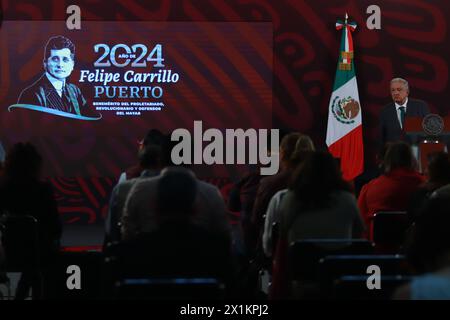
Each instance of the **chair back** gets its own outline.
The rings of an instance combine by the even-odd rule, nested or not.
[[[193,278],[175,277],[173,278],[126,278],[119,281],[115,284],[116,297],[120,299],[136,299],[169,300],[212,300],[223,299],[225,295],[225,286],[218,280],[214,278]]]
[[[122,242],[109,244],[104,253],[105,261],[102,274],[104,279],[103,286],[105,296],[113,294],[112,298],[133,298],[137,297],[148,299],[216,299],[221,298],[226,289],[226,279],[220,279],[217,270],[210,270],[201,265],[202,261],[187,261],[184,256],[180,259],[173,259],[175,252],[167,251],[167,256],[162,262],[163,257],[151,253],[144,250],[145,246],[136,248],[136,243],[129,243]],[[198,260],[197,256],[189,256],[191,260]],[[173,263],[167,261],[177,261],[178,265],[172,265]]]
[[[329,297],[332,288],[335,281],[344,276],[351,275],[363,276],[366,280],[374,272],[369,269],[369,266],[376,266],[380,268],[381,275],[388,276],[406,275],[410,273],[410,268],[405,256],[401,255],[333,255],[322,258],[319,265],[319,273],[322,297],[326,298]]]
[[[296,241],[290,244],[288,254],[289,263],[292,277],[293,280],[305,280],[310,282],[314,282],[318,280],[318,267],[320,259],[321,259],[329,255],[346,254],[372,254],[374,251],[374,245],[370,241],[363,239],[309,239]]]

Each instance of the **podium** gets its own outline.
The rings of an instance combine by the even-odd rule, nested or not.
[[[428,161],[429,155],[435,152],[447,152],[447,147],[450,142],[450,116],[442,117],[443,121],[443,129],[441,132],[434,134],[426,133],[423,127],[423,118],[419,117],[410,117],[405,119],[405,124],[404,129],[407,140],[411,145],[418,161],[419,168],[419,172],[427,174]]]

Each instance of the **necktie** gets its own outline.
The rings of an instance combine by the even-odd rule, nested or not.
[[[403,130],[405,120],[405,116],[406,112],[405,111],[405,107],[403,106],[401,107],[399,107],[400,112],[401,126]]]

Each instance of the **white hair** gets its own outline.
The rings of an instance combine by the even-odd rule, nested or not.
[[[403,84],[406,88],[406,89],[409,93],[409,85],[408,81],[402,78],[395,78],[393,79],[392,79],[390,83],[392,84],[394,82],[399,82]]]

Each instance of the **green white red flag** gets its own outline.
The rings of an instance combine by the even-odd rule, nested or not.
[[[354,65],[354,56],[353,41],[351,33],[357,28],[355,22],[348,22],[348,16],[346,15],[345,22],[338,21],[336,24],[336,30],[342,30],[338,64],[332,94],[329,105],[329,109],[326,142],[329,150],[334,157],[339,158],[344,179],[348,181],[352,180],[363,172],[364,162],[364,158],[361,110],[356,75]]]

